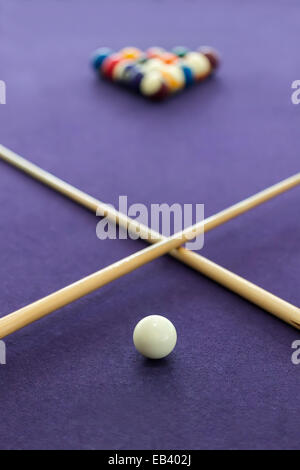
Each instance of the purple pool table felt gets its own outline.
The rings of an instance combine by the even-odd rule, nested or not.
[[[65,180],[105,202],[117,204],[119,195],[127,195],[129,203],[204,203],[207,217],[299,171],[299,130],[300,108],[291,103],[291,83],[299,77],[299,2],[289,0],[281,4],[272,2],[202,1],[75,0],[66,2],[29,0],[25,2],[1,0],[0,5],[0,78],[7,84],[7,105],[0,105],[0,142]],[[0,365],[0,449],[185,449],[288,449],[299,449],[299,387],[300,367],[291,363],[291,343],[299,338],[299,332],[196,272],[165,256],[7,338],[7,365]],[[142,241],[126,240],[99,241],[96,237],[97,217],[0,161],[0,260],[1,316],[11,312],[147,246]],[[299,192],[297,188],[208,233],[201,254],[292,303],[300,305]],[[145,48],[155,44],[168,48],[180,44],[193,48],[206,43],[221,51],[223,63],[216,77],[161,104],[154,104],[97,79],[89,66],[89,55],[97,46],[106,45],[116,49],[129,45]],[[165,314],[178,329],[178,345],[168,359],[157,362],[143,359],[132,347],[132,331],[138,320],[149,314]]]

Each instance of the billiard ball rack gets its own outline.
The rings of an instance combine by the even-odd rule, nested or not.
[[[294,187],[300,185],[300,173],[294,175],[196,224],[168,238],[164,237],[148,227],[134,220],[51,174],[5,147],[0,144],[0,158],[25,173],[95,213],[100,209],[105,216],[111,217],[122,227],[128,229],[132,228],[136,233],[140,232],[141,236],[154,244],[101,270],[10,314],[0,318],[0,339],[67,305],[155,259],[167,253],[213,280],[296,328],[300,331],[300,309],[293,305],[198,254],[180,246],[194,238],[199,234],[211,230]]]
[[[143,96],[151,100],[160,101],[181,91],[196,83],[201,82],[213,74],[219,65],[219,54],[212,48],[204,46],[195,51],[191,51],[183,47],[176,47],[170,52],[162,48],[152,47],[144,51],[134,47],[126,47],[117,52],[106,47],[102,47],[96,50],[92,55],[91,62],[94,69],[100,76],[112,82],[122,86]]]

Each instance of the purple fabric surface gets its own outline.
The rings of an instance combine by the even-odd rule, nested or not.
[[[0,142],[60,177],[104,201],[116,204],[119,195],[128,195],[129,203],[204,203],[206,217],[299,171],[299,129],[300,107],[291,104],[291,82],[299,78],[299,2],[290,0],[280,4],[269,1],[260,2],[171,0],[142,2],[138,0],[73,1],[1,0],[0,5],[0,79],[7,83],[7,105],[0,105]],[[297,331],[169,257],[164,257],[7,338],[7,364],[0,367],[0,448],[119,449],[299,448],[299,367],[291,363],[291,343],[300,337]],[[96,216],[0,162],[0,260],[1,316],[8,313],[146,246],[143,242],[128,240],[100,242],[95,236]],[[299,192],[298,188],[207,234],[202,254],[293,303],[300,304],[299,283]],[[123,90],[97,80],[88,65],[89,53],[102,44],[118,49],[126,45],[171,47],[180,44],[193,48],[206,43],[220,50],[224,64],[215,78],[160,105],[153,105]],[[132,331],[138,319],[155,312],[172,319],[178,331],[178,344],[172,356],[161,362],[145,361],[132,347]]]

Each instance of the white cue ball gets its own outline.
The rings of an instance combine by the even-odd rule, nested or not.
[[[152,359],[160,359],[166,356],[172,352],[177,342],[177,333],[173,324],[165,317],[158,315],[150,315],[139,321],[135,328],[133,335],[133,340],[136,350],[146,357]]]

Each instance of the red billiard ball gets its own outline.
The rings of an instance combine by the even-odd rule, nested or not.
[[[151,99],[156,101],[160,101],[164,100],[167,96],[169,96],[171,92],[169,88],[166,83],[162,82],[160,89],[157,92],[150,96]]]
[[[113,79],[113,72],[115,67],[119,64],[123,57],[119,54],[112,54],[112,55],[106,58],[103,62],[101,68],[101,74],[105,77],[111,80]]]

